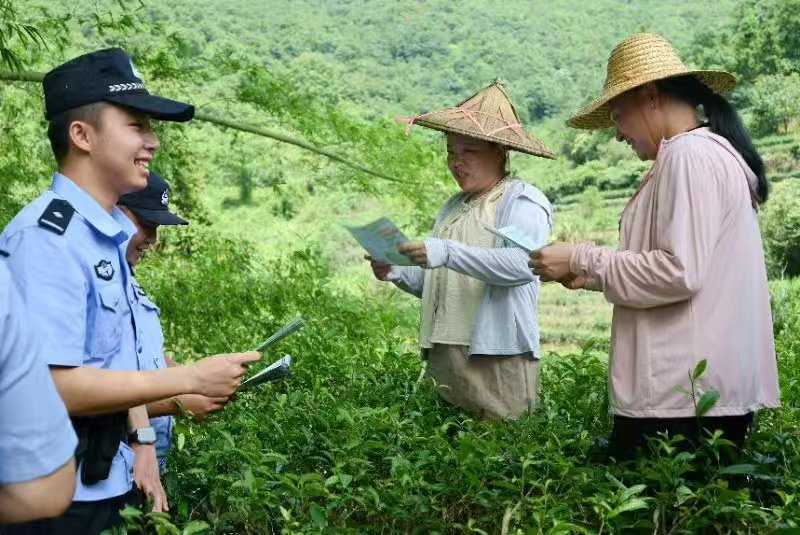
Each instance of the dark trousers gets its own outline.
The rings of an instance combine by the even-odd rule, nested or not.
[[[137,506],[140,502],[139,491],[135,488],[129,492],[120,496],[94,502],[73,502],[64,514],[58,517],[0,527],[0,535],[99,535],[102,531],[121,525],[122,521],[119,511],[129,505]]]
[[[696,417],[680,418],[632,418],[620,416],[614,416],[614,422],[610,442],[610,454],[620,461],[633,459],[639,450],[646,451],[647,438],[659,438],[658,433],[666,432],[671,438],[679,434],[687,439],[675,446],[684,451],[691,451],[699,442],[699,438],[706,436],[705,432],[701,433]],[[722,430],[726,439],[732,441],[737,447],[741,448],[744,442],[747,431],[753,420],[753,412],[739,416],[705,417],[700,418],[700,426],[712,433],[717,430]]]

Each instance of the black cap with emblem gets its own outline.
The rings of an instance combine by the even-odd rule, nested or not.
[[[187,221],[169,211],[169,185],[161,176],[150,170],[146,188],[142,190],[124,195],[119,199],[118,204],[126,207],[138,217],[147,222],[162,225],[188,225]]]
[[[181,122],[191,120],[194,115],[194,106],[149,94],[140,75],[128,55],[121,48],[111,48],[79,56],[53,69],[44,76],[43,84],[45,97],[46,115],[48,120],[68,110],[98,102],[108,102],[142,112],[156,119]]]

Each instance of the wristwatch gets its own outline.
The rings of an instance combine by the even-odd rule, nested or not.
[[[156,435],[154,429],[151,427],[147,427],[143,428],[139,428],[132,431],[128,436],[128,444],[134,444],[151,445],[156,443]]]

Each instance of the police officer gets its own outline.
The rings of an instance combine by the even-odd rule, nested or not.
[[[71,502],[75,486],[75,470],[73,456],[77,441],[62,401],[58,395],[47,367],[31,332],[26,328],[21,313],[22,307],[3,258],[0,262],[0,524],[21,522],[61,514]]]
[[[107,49],[75,58],[45,74],[44,87],[48,135],[58,166],[50,189],[22,209],[0,235],[0,248],[8,252],[7,264],[38,333],[55,385],[69,412],[78,436],[78,482],[73,502],[65,514],[54,519],[10,527],[8,533],[44,533],[95,534],[120,523],[119,509],[131,498],[134,454],[152,466],[157,478],[157,464],[152,445],[155,439],[144,404],[189,392],[222,398],[235,392],[247,364],[259,358],[255,353],[210,357],[185,366],[153,371],[139,371],[138,353],[143,350],[131,310],[135,299],[123,246],[137,229],[115,205],[121,195],[146,187],[149,163],[159,145],[149,120],[187,121],[193,117],[193,106],[149,94],[142,79],[127,54],[120,49]]]
[[[147,187],[139,191],[123,195],[117,204],[138,229],[127,245],[127,261],[133,272],[145,251],[155,245],[157,240],[157,230],[159,226],[189,225],[187,221],[169,211],[170,192],[168,183],[155,172],[150,171]],[[213,398],[195,394],[185,394],[177,397],[148,404],[147,408],[151,424],[156,434],[156,451],[160,468],[166,469],[166,455],[171,447],[172,439],[173,417],[184,407],[196,420],[201,421],[212,412],[224,408],[227,398],[223,397]],[[159,309],[133,277],[133,293],[136,300],[134,315],[143,343],[143,351],[140,355],[140,365],[142,369],[162,369],[176,364],[164,354],[164,338],[159,316]]]

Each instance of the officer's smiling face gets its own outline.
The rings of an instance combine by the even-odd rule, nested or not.
[[[103,176],[111,180],[118,194],[121,195],[146,188],[149,171],[148,167],[158,146],[158,141],[151,127],[148,115],[120,107],[111,105],[105,107],[102,113],[100,125],[92,152],[93,159]]]
[[[144,255],[145,251],[154,246],[157,240],[157,229],[159,225],[144,220],[136,216],[131,210],[124,206],[120,206],[120,208],[136,226],[137,232],[131,239],[128,244],[126,252],[126,259],[128,263],[132,268],[137,265]]]

